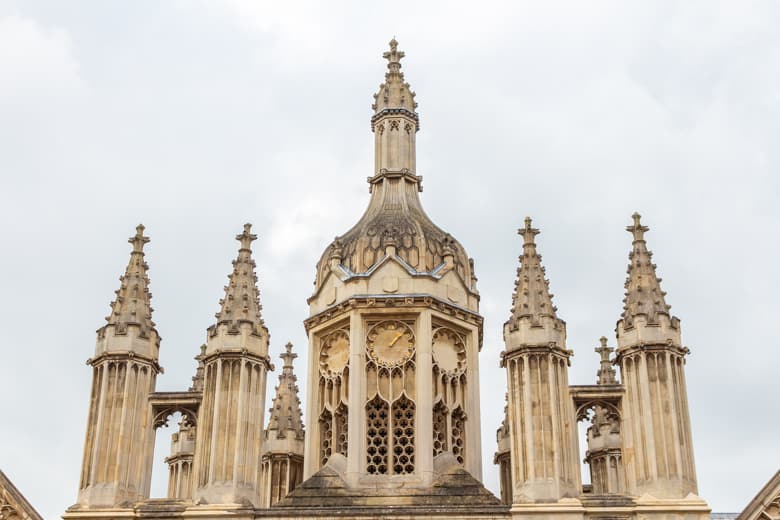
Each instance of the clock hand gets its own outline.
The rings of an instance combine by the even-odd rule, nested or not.
[[[403,333],[404,332],[399,332],[393,339],[389,344],[389,347],[393,347],[396,342],[402,337]]]

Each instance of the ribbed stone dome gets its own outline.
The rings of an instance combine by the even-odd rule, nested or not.
[[[349,272],[355,274],[365,273],[386,255],[387,246],[394,245],[398,256],[418,273],[431,273],[443,264],[445,253],[453,254],[454,269],[469,289],[476,290],[474,286],[473,267],[463,246],[450,235],[434,224],[422,208],[418,195],[420,178],[408,173],[395,174],[385,173],[382,178],[373,180],[369,206],[357,224],[345,233],[337,237],[325,250],[317,265],[316,288],[320,285],[329,269],[330,258],[340,257],[340,264]]]

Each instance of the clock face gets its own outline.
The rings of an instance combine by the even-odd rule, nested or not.
[[[341,373],[348,362],[349,356],[349,337],[346,331],[340,330],[330,334],[323,339],[320,357],[320,368],[324,375],[331,375]]]
[[[465,346],[461,336],[451,329],[445,328],[439,328],[433,333],[432,349],[432,353],[434,361],[443,372],[451,374],[461,373],[465,368],[466,362],[466,357]]]
[[[410,358],[414,350],[414,336],[412,330],[402,322],[393,320],[379,323],[371,328],[367,336],[367,351],[370,358],[378,364],[386,367],[399,366]]]

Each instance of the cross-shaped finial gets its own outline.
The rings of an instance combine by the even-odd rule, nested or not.
[[[293,361],[298,355],[292,352],[293,344],[289,341],[285,346],[285,352],[279,355],[283,362],[283,368],[293,368]]]
[[[602,336],[600,339],[600,346],[594,349],[594,351],[600,354],[600,367],[597,373],[598,378],[597,383],[600,384],[614,384],[617,382],[615,378],[615,370],[611,367],[612,363],[610,359],[610,355],[615,349],[608,347],[607,342],[608,341],[606,337]]]
[[[402,51],[397,51],[398,43],[394,36],[393,39],[389,42],[390,50],[383,53],[383,57],[388,60],[388,69],[392,72],[398,72],[401,66],[400,61],[406,54]]]
[[[609,357],[611,353],[615,350],[607,346],[607,341],[608,341],[606,337],[602,336],[600,339],[600,346],[594,350],[601,355],[601,362],[610,362]]]
[[[139,224],[136,228],[136,234],[127,241],[133,245],[133,253],[143,253],[143,249],[144,245],[150,241],[150,238],[143,235],[145,228],[143,224]]]
[[[524,221],[525,227],[518,229],[518,234],[522,235],[524,239],[524,245],[534,245],[535,241],[534,237],[539,234],[539,230],[532,227],[532,219],[527,216]]]
[[[257,235],[251,234],[251,224],[247,222],[244,226],[243,233],[236,236],[236,240],[240,241],[242,250],[250,250],[252,241],[257,240]]]
[[[641,215],[636,211],[632,216],[633,221],[633,225],[626,228],[627,231],[631,232],[635,241],[639,241],[644,240],[643,234],[650,229],[646,226],[641,225]]]

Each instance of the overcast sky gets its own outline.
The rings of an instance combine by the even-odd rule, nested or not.
[[[506,382],[498,363],[521,242],[515,231],[529,214],[542,232],[537,240],[574,357],[569,380],[574,384],[594,384],[599,357],[592,351],[602,334],[614,345],[614,325],[620,313],[630,236],[624,229],[636,209],[650,228],[647,238],[674,313],[681,319],[684,343],[690,347],[687,375],[700,493],[716,511],[740,511],[780,465],[778,303],[778,225],[780,221],[780,4],[771,1],[601,2],[391,2],[80,2],[0,1],[0,217],[3,227],[0,261],[0,467],[46,518],[55,518],[76,500],[91,376],[84,361],[94,354],[95,329],[101,326],[130,254],[126,240],[143,221],[152,240],[147,247],[155,320],[162,338],[158,390],[186,390],[238,246],[234,238],[245,222],[253,222],[262,303],[275,358],[289,339],[298,347],[297,373],[306,364],[304,320],[317,258],[329,242],[357,221],[368,201],[367,179],[373,168],[370,105],[386,68],[381,55],[394,34],[406,56],[402,67],[419,101],[418,173],[424,176],[423,204],[433,220],[460,240],[476,263],[486,338],[481,355],[483,458],[485,485],[498,491],[492,457]],[[165,494],[159,476],[168,449],[156,453],[156,493]],[[158,435],[165,449],[172,427]]]

